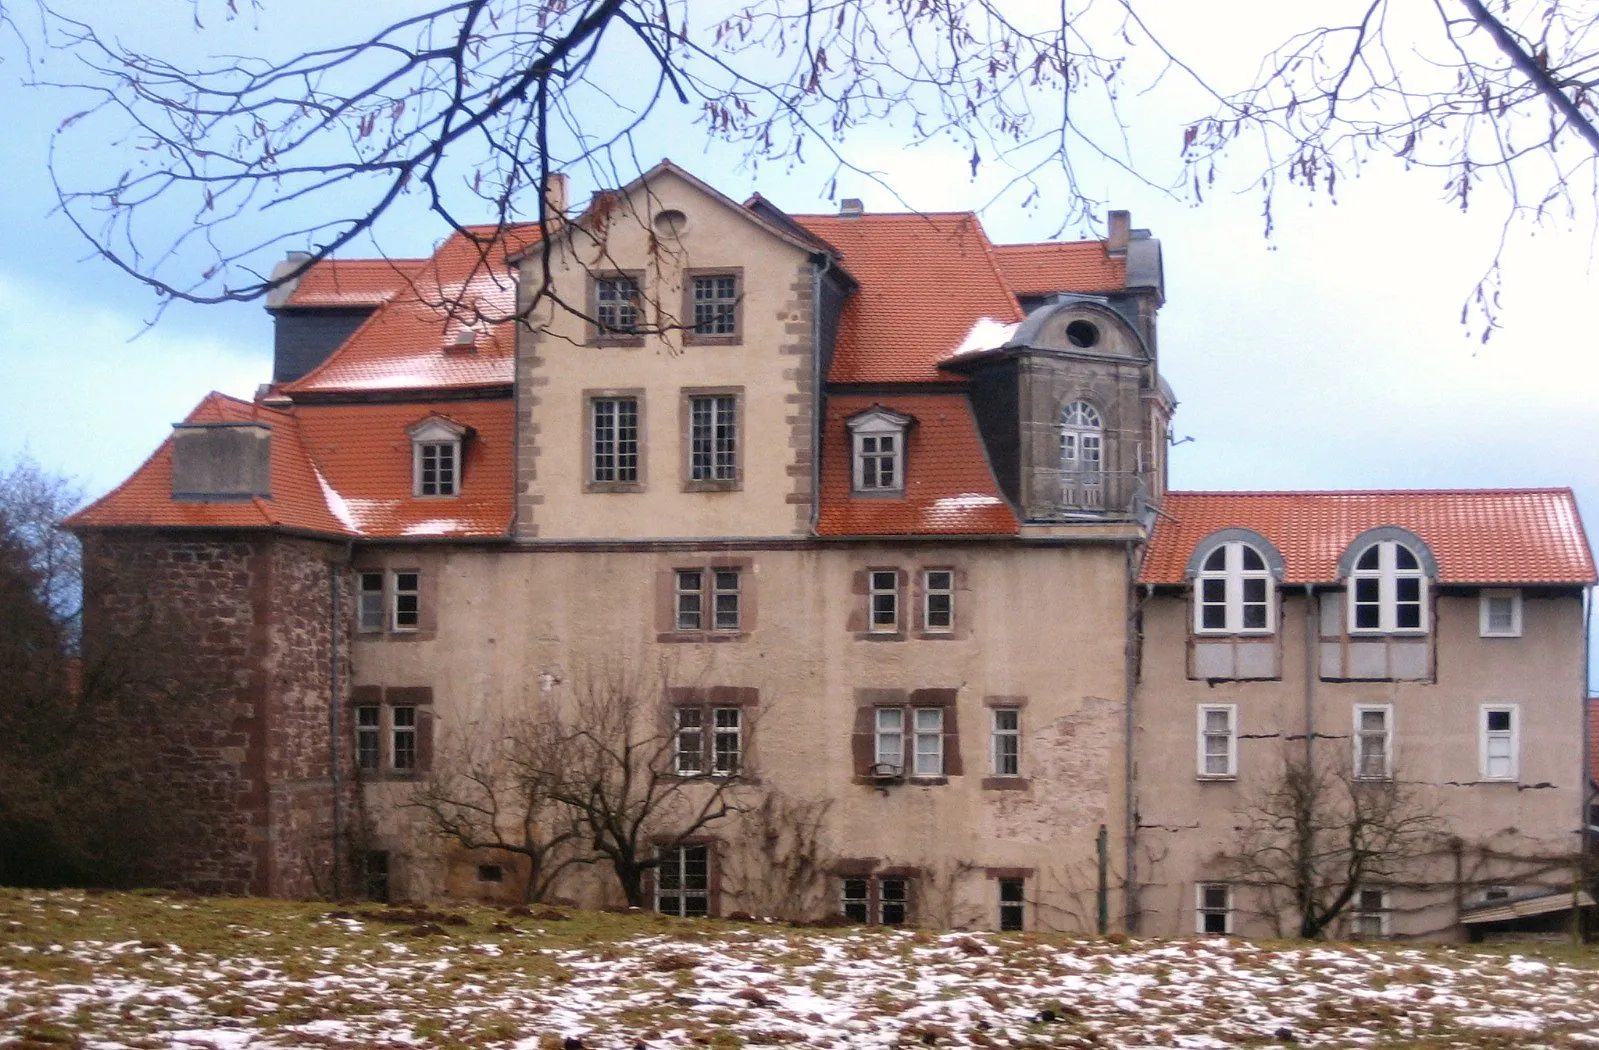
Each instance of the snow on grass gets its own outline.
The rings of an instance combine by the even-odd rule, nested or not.
[[[1273,944],[1220,940],[1136,941],[864,929],[822,931],[670,920],[655,916],[534,916],[467,908],[453,925],[440,919],[408,925],[408,914],[278,902],[188,900],[180,918],[158,897],[0,893],[0,1048],[74,1044],[85,1050],[473,1047],[554,1050],[574,1034],[591,1050],[708,1046],[713,1050],[782,1046],[870,1050],[919,1046],[1095,1050],[1145,1046],[1207,1050],[1293,1041],[1306,1047],[1599,1047],[1599,957],[1592,952]]]

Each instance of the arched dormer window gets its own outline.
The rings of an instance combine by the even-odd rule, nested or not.
[[[413,457],[413,495],[431,497],[439,496],[452,497],[460,493],[463,442],[469,429],[441,415],[433,415],[409,428]]]
[[[1261,551],[1250,543],[1240,540],[1229,540],[1217,544],[1204,557],[1195,578],[1194,597],[1194,628],[1197,633],[1270,633],[1275,630],[1273,573]]]
[[[1351,633],[1380,633],[1423,632],[1428,630],[1427,599],[1429,568],[1411,544],[1396,538],[1383,538],[1359,547],[1348,573],[1348,626]]]
[[[1078,400],[1069,403],[1063,408],[1060,419],[1060,461],[1063,503],[1069,507],[1100,509],[1103,505],[1103,423],[1099,413],[1089,402]]]

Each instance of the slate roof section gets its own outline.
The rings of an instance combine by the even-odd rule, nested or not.
[[[428,259],[324,259],[311,267],[300,278],[284,303],[288,307],[326,308],[331,307],[366,307],[380,305],[407,287],[413,275],[422,269]]]
[[[1336,583],[1338,558],[1357,535],[1372,527],[1397,526],[1410,530],[1426,542],[1437,560],[1440,582],[1448,584],[1594,584],[1595,566],[1572,490],[1552,489],[1288,492],[1170,492],[1163,504],[1140,575],[1142,583],[1182,584],[1189,558],[1198,543],[1217,530],[1233,527],[1252,529],[1271,541],[1285,558],[1285,583]]]
[[[271,428],[271,498],[205,502],[175,502],[172,498],[172,440],[169,436],[142,466],[118,487],[66,520],[68,528],[143,527],[286,529],[350,538],[357,534],[332,511],[297,420],[290,414],[212,392],[184,420],[190,423],[261,423]]]
[[[1126,282],[1126,258],[1107,256],[1103,240],[1075,242],[1053,242],[995,245],[994,250],[1000,268],[1012,290],[1018,295],[1042,295],[1057,292],[1070,292],[1086,294],[1105,294],[1124,290]]]
[[[817,532],[826,536],[891,535],[1004,535],[1018,532],[1018,519],[999,491],[967,399],[961,391],[948,393],[892,396],[836,395],[829,398],[823,433],[821,511]],[[907,436],[904,467],[905,491],[901,498],[852,496],[852,449],[845,420],[877,405],[915,418]]]
[[[513,382],[515,325],[510,321],[516,306],[516,283],[506,258],[538,240],[538,224],[520,224],[501,229],[491,225],[457,231],[384,302],[335,353],[310,373],[282,387],[287,394],[363,394],[423,389],[439,391],[508,386]],[[458,333],[470,326],[477,334],[470,350],[453,345]]]
[[[994,250],[976,216],[971,213],[932,213],[928,214],[796,215],[793,221],[839,250],[844,268],[859,284],[859,290],[846,301],[828,379],[830,383],[942,383],[964,385],[966,378],[940,370],[937,363],[951,356],[978,319],[986,317],[1005,324],[1022,320],[1021,310],[996,264]]]

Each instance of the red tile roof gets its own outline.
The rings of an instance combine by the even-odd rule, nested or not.
[[[1000,492],[987,459],[967,398],[960,392],[893,396],[838,395],[828,399],[823,438],[820,535],[1015,534],[1019,523]],[[911,416],[916,420],[906,439],[905,496],[897,499],[852,497],[851,447],[845,420],[876,405]]]
[[[271,428],[271,498],[253,497],[247,500],[210,502],[174,502],[171,496],[172,476],[172,438],[168,438],[128,480],[66,521],[67,526],[77,528],[132,526],[168,527],[284,528],[346,536],[355,534],[330,509],[314,464],[307,453],[301,429],[292,415],[215,393],[206,397],[187,417],[186,423],[259,422]]]
[[[1021,321],[1022,313],[996,264],[993,247],[973,213],[869,214],[852,217],[805,215],[791,217],[805,229],[840,249],[843,267],[859,282],[859,291],[846,301],[828,381],[838,383],[936,382],[963,384],[965,378],[939,370],[936,365],[954,352],[978,318],[987,317],[1004,322]]]
[[[282,388],[289,394],[363,393],[402,390],[452,390],[510,385],[514,370],[514,325],[508,320],[515,312],[516,285],[505,258],[538,239],[537,224],[521,224],[501,229],[489,225],[456,232],[389,297],[336,352],[314,370]],[[458,333],[469,326],[477,332],[474,345],[465,351],[453,345]]]
[[[1285,583],[1335,582],[1339,557],[1360,532],[1385,525],[1409,529],[1427,544],[1437,561],[1440,582],[1470,584],[1595,583],[1595,566],[1571,489],[1284,492],[1171,492],[1156,523],[1140,577],[1151,584],[1183,583],[1187,563],[1197,544],[1212,532],[1233,526],[1259,532],[1277,548],[1285,560]]]
[[[284,305],[295,307],[377,306],[406,287],[412,275],[421,269],[428,260],[421,259],[324,259],[303,273]]]
[[[513,510],[514,476],[514,409],[510,398],[422,403],[299,405],[293,409],[308,449],[334,492],[334,510],[366,537],[500,537],[508,534]],[[472,430],[464,445],[458,497],[413,497],[411,440],[407,428],[434,415],[442,415]]]
[[[1108,257],[1103,240],[1076,242],[1054,242],[1000,245],[994,247],[999,267],[1014,292],[1019,295],[1036,295],[1062,291],[1085,293],[1107,293],[1124,290],[1126,280],[1126,257]]]

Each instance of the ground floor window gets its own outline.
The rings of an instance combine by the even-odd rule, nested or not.
[[[999,905],[999,929],[1003,931],[1019,931],[1025,929],[1025,884],[1023,878],[999,878],[998,883]]]
[[[390,859],[388,851],[366,851],[361,858],[362,895],[365,899],[380,902],[388,902],[390,895]]]
[[[1389,935],[1389,905],[1387,891],[1379,889],[1360,889],[1355,896],[1354,907],[1350,914],[1350,936],[1357,938],[1379,938]]]
[[[1229,935],[1232,931],[1232,894],[1230,885],[1220,883],[1209,883],[1196,886],[1196,933]]]
[[[897,877],[874,877],[870,878],[849,878],[842,880],[841,909],[843,915],[854,922],[890,925],[903,925],[909,920],[909,879]]]
[[[661,851],[656,876],[656,910],[662,913],[686,917],[706,917],[709,913],[709,874],[710,848],[705,845],[687,845]]]

